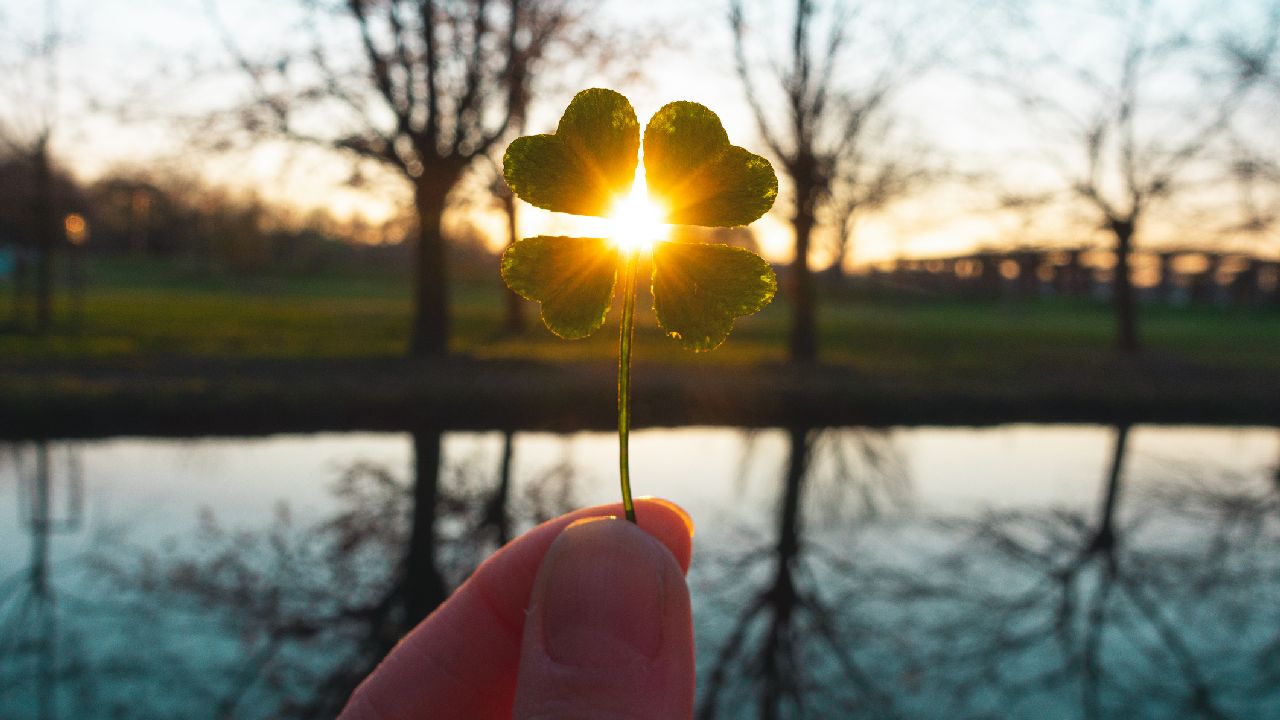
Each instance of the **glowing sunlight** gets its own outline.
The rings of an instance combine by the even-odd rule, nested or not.
[[[642,172],[637,177],[629,194],[620,198],[609,218],[609,230],[607,235],[623,252],[645,252],[651,249],[652,243],[665,239],[670,231],[670,226],[664,223],[666,212],[649,197]]]

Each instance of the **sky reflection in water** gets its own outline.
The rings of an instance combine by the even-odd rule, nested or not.
[[[671,497],[691,510],[698,524],[692,580],[699,644],[700,717],[1275,717],[1280,710],[1280,515],[1280,430],[1265,428],[1007,426],[981,429],[743,431],[719,428],[639,431],[632,438],[636,492]],[[447,433],[442,438],[391,434],[338,434],[247,439],[56,441],[0,449],[0,717],[251,717],[323,715],[410,619],[508,535],[568,506],[614,501],[614,439],[611,434]],[[398,573],[413,538],[412,461],[439,452],[441,458],[431,552],[437,585],[419,582],[414,602],[404,603]],[[36,479],[43,454],[50,479],[43,497]],[[510,488],[497,494],[506,452]]]

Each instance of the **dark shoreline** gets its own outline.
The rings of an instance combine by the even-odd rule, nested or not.
[[[428,361],[392,359],[320,361],[275,360],[149,359],[118,363],[0,366],[0,434],[2,438],[219,435],[238,436],[294,432],[437,429],[452,430],[608,430],[615,426],[615,367],[610,363],[550,363],[458,358]],[[1240,424],[1280,426],[1280,377],[1263,373],[1226,372],[1152,360],[1130,361],[1111,359],[1086,368],[1033,368],[1002,376],[959,375],[935,370],[925,375],[875,373],[837,366],[683,364],[635,368],[635,426],[729,425],[744,427],[806,426],[983,425],[1012,423],[1175,424]]]

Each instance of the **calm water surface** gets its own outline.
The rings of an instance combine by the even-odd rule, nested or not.
[[[935,718],[1280,718],[1280,429],[1004,425],[993,428],[809,429],[753,431],[708,427],[638,431],[632,438],[636,492],[672,498],[692,511],[698,526],[691,579],[699,647],[699,715],[706,718],[796,717]],[[0,718],[208,718],[331,717],[349,689],[398,636],[508,536],[572,507],[615,500],[615,437],[602,434],[493,433],[279,435],[260,439],[120,439],[0,444]]]

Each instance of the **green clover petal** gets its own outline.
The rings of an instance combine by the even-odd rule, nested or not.
[[[638,121],[628,100],[614,91],[596,88],[580,92],[566,109],[555,134],[521,137],[510,145],[504,158],[504,177],[517,196],[538,207],[572,214],[606,216],[632,185],[640,142]],[[668,223],[726,227],[749,224],[769,210],[777,196],[777,179],[768,160],[730,143],[719,118],[702,104],[677,101],[662,108],[647,124],[644,137],[644,158],[650,194],[668,209]],[[689,350],[710,350],[722,343],[733,328],[734,318],[759,311],[776,294],[776,279],[768,264],[752,252],[727,246],[690,243],[659,243],[654,249],[652,286],[655,310],[660,326]],[[518,242],[502,256],[502,276],[512,291],[542,304],[542,320],[553,333],[566,338],[583,338],[602,326],[612,300],[621,253],[605,239],[538,236]]]
[[[609,89],[593,88],[577,93],[563,115],[555,134],[526,136],[513,141],[504,155],[504,177],[515,194],[530,204],[549,210],[580,215],[605,216],[611,211],[617,198],[628,193],[633,184],[639,149],[639,124],[631,104],[623,95]]]
[[[667,104],[655,114],[646,127],[644,137],[644,163],[649,191],[669,212],[668,219],[670,223],[728,227],[748,224],[760,217],[772,207],[777,195],[777,180],[769,161],[731,143],[717,115],[699,103],[681,101]]]
[[[606,239],[539,236],[519,241],[506,250],[501,260],[501,274],[509,288],[526,299],[540,302],[543,322],[554,334],[567,339],[578,339],[590,335],[601,326],[611,305],[618,263],[618,249]]]
[[[747,250],[730,246],[692,243],[662,242],[654,246],[652,290],[655,312],[660,326],[687,349],[698,351],[711,350],[723,343],[732,329],[735,318],[757,312],[770,302],[776,293],[777,283],[775,273],[762,258]]]

